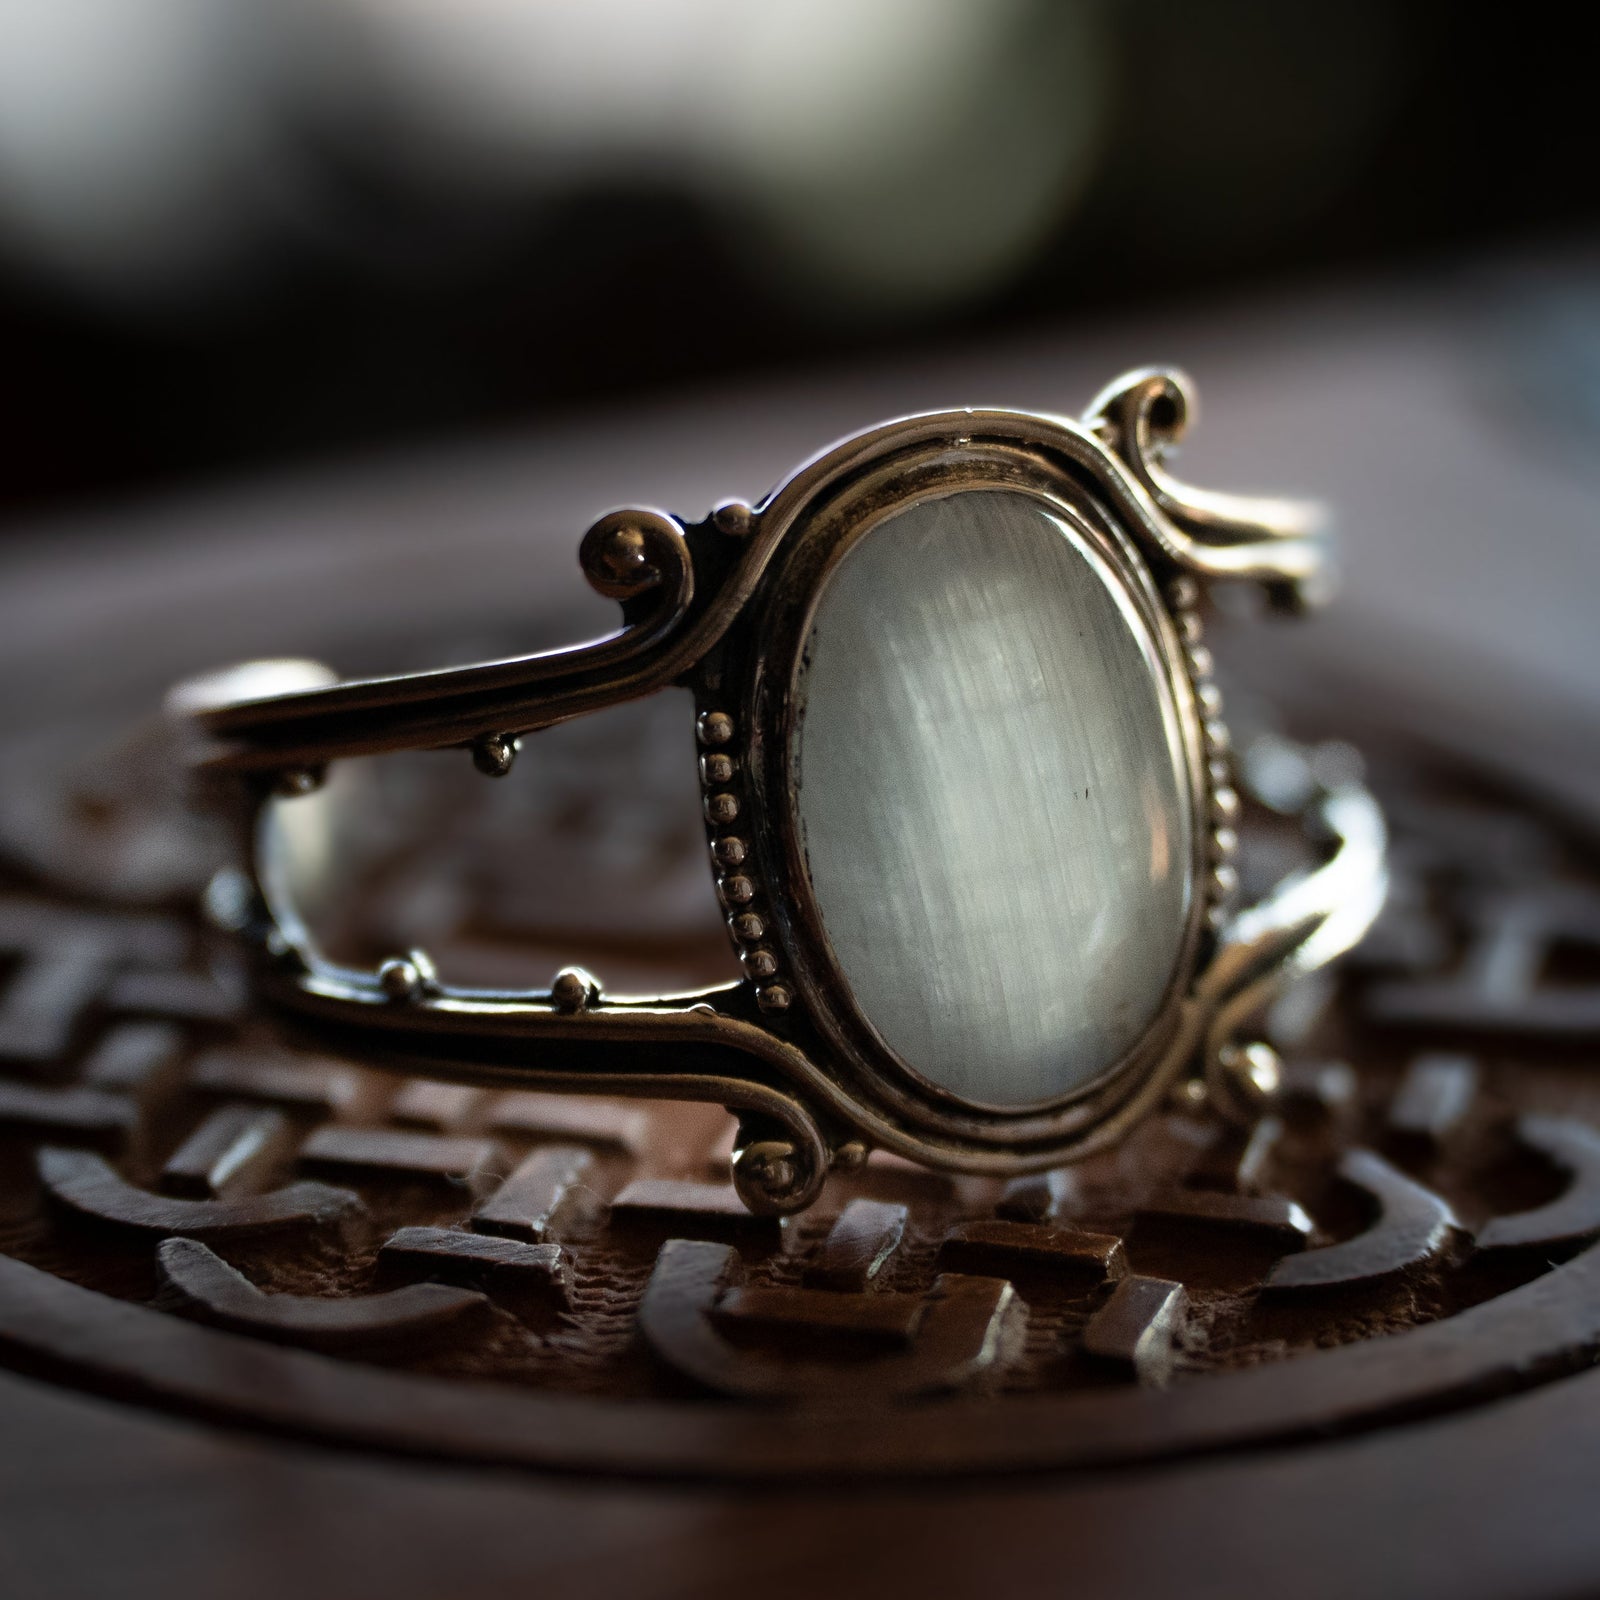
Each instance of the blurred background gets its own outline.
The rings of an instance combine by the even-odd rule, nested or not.
[[[0,341],[6,368],[0,510],[9,513],[507,425],[745,379],[984,341],[1001,332],[1180,307],[1230,306],[1291,287],[1437,269],[1494,248],[1560,255],[1589,237],[1597,202],[1591,54],[1564,29],[1476,19],[1441,1],[1352,0],[1335,7],[1171,0],[581,0],[0,0]],[[1553,293],[1544,311],[1561,346],[1587,363],[1567,423],[1600,421],[1600,305],[1586,280]]]

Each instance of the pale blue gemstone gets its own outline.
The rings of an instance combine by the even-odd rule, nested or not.
[[[1109,565],[1077,529],[1042,502],[1020,492],[971,489],[912,506],[864,535],[825,580],[800,673],[795,802],[813,893],[840,971],[862,1016],[903,1062],[932,1083],[974,1102],[1011,1108],[1057,1098],[1098,1079],[1141,1039],[1175,979],[1192,892],[1193,821],[1179,738],[1154,639]]]

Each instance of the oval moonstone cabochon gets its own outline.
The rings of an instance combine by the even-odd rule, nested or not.
[[[1161,1006],[1179,960],[1193,887],[1193,822],[1182,754],[1155,640],[1104,557],[1047,504],[1017,491],[973,489],[918,503],[866,532],[823,581],[796,684],[802,713],[794,753],[796,815],[815,903],[842,976],[861,1015],[909,1068],[949,1092],[990,1107],[1021,1107],[1064,1096],[1101,1076],[1137,1042]]]

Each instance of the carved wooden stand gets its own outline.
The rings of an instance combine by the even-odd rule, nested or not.
[[[241,1002],[188,907],[207,870],[154,779],[162,754],[84,728],[67,761],[30,763],[0,806],[0,1338],[1,1588],[29,1592],[454,1595],[536,1584],[541,1592],[835,1593],[1049,1586],[1052,1591],[1532,1594],[1580,1591],[1600,1580],[1600,1531],[1587,1505],[1600,1418],[1600,1222],[1600,885],[1592,833],[1398,747],[1379,753],[1374,777],[1395,822],[1398,887],[1383,923],[1338,981],[1273,1018],[1290,1077],[1282,1114],[1235,1133],[1172,1109],[1119,1152],[1005,1187],[874,1157],[790,1222],[750,1215],[729,1186],[732,1123],[720,1111],[436,1086],[293,1051]],[[417,790],[443,822],[430,843],[457,877],[536,826],[603,861],[608,821],[572,798],[671,816],[582,743],[558,746],[522,810],[471,813]],[[719,947],[716,917],[661,884],[699,856],[691,794],[684,815],[612,883],[618,902],[654,908],[617,960],[656,970]],[[548,913],[502,881],[453,931],[477,960],[539,960]],[[438,887],[405,855],[386,867],[379,900],[419,914]],[[682,708],[666,704],[603,748],[647,746]]]

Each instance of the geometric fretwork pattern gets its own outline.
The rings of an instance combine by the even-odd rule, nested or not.
[[[293,1053],[239,1002],[183,912],[133,916],[16,882],[0,899],[0,1257],[0,1346],[35,1364],[52,1315],[77,1329],[56,1365],[115,1372],[131,1348],[161,1369],[139,1385],[227,1409],[231,1401],[176,1344],[168,1367],[150,1328],[205,1329],[347,1365],[353,1395],[375,1368],[400,1379],[469,1380],[509,1395],[652,1399],[724,1419],[753,1407],[903,1412],[956,1394],[984,1409],[1024,1395],[1109,1406],[1142,1392],[1153,1405],[1277,1368],[1290,1376],[1378,1338],[1457,1322],[1463,1332],[1512,1326],[1538,1349],[1503,1356],[1491,1341],[1447,1402],[1504,1384],[1506,1360],[1530,1376],[1581,1360],[1600,1323],[1583,1251],[1600,1236],[1600,887],[1552,824],[1500,805],[1439,804],[1415,773],[1389,774],[1398,878],[1388,914],[1336,987],[1279,1029],[1288,1087],[1279,1113],[1249,1129],[1221,1128],[1176,1108],[1156,1115],[1116,1153],[1012,1185],[932,1174],[883,1156],[830,1183],[813,1210],[784,1222],[748,1215],[729,1185],[730,1120],[720,1109],[486,1092],[414,1082],[354,1061]],[[1384,1404],[1403,1408],[1435,1382],[1432,1358],[1386,1364]],[[453,1443],[432,1442],[423,1419],[413,1447],[518,1453],[473,1434],[465,1411]],[[311,1384],[293,1403],[322,1405],[325,1431],[364,1430]],[[1359,1412],[1348,1361],[1313,1389]],[[1000,1446],[973,1444],[979,1466]]]

